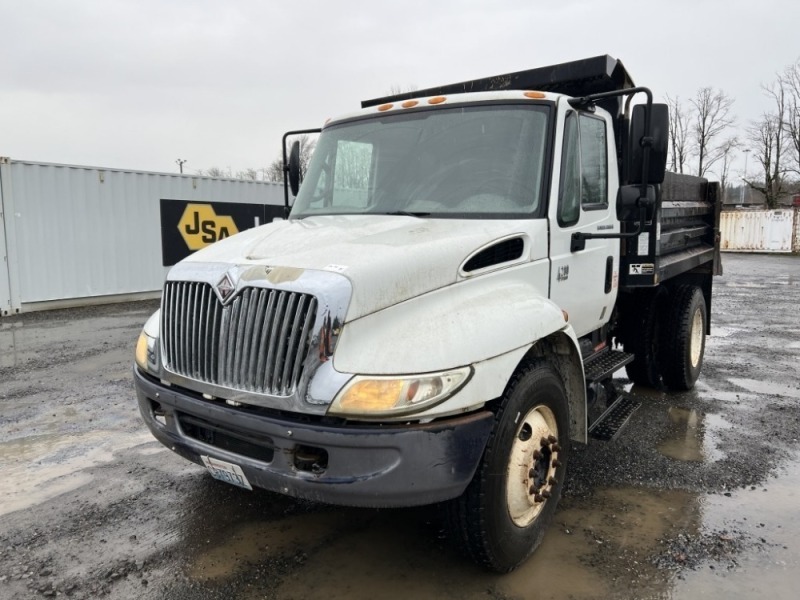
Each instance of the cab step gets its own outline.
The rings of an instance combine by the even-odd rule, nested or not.
[[[588,357],[584,362],[585,379],[588,384],[595,382],[600,382],[608,378],[615,372],[634,360],[633,354],[607,348]]]
[[[589,428],[589,435],[594,438],[603,441],[613,441],[624,427],[633,413],[638,409],[641,403],[633,399],[625,393],[620,392],[616,400]]]

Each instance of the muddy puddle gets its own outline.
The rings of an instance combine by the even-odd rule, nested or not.
[[[658,445],[659,452],[668,457],[676,460],[692,462],[708,462],[720,460],[724,457],[724,453],[719,449],[718,434],[722,429],[729,429],[733,426],[723,418],[715,414],[705,414],[693,409],[671,406],[668,410],[669,426],[666,431],[665,439]]]
[[[729,496],[721,495],[705,496],[701,505],[702,520],[705,528],[718,530],[735,528],[752,543],[755,550],[735,557],[735,568],[721,570],[712,563],[704,564],[675,581],[671,597],[676,598],[766,598],[772,600],[793,600],[797,598],[800,566],[800,521],[800,457],[795,457],[778,475],[755,489],[738,490]]]
[[[17,323],[10,324],[4,323],[0,323],[0,368],[14,367],[20,361],[20,355],[18,337],[21,330],[21,325]]]
[[[277,583],[269,581],[270,597],[336,600],[387,598],[579,598],[618,597],[627,589],[627,578],[659,597],[668,595],[671,583],[650,559],[661,551],[662,545],[678,531],[696,532],[701,525],[698,496],[687,492],[626,488],[601,490],[581,502],[565,500],[539,550],[528,562],[511,574],[499,576],[482,571],[463,558],[444,537],[439,514],[435,509],[389,510],[324,509],[318,513],[293,516],[276,521],[264,520],[244,521],[223,529],[208,530],[189,566],[188,575],[193,581],[208,586],[225,586],[226,581],[258,571],[260,565],[287,562],[294,567]],[[236,597],[263,598],[266,590],[257,586],[257,578],[248,575],[250,590]]]
[[[65,435],[62,431],[30,436],[0,443],[0,470],[3,474],[4,485],[0,489],[0,515],[34,506],[90,483],[94,477],[86,469],[111,462],[117,452],[142,444],[151,443],[151,436],[142,432],[132,434],[116,431],[99,430],[84,433]]]
[[[800,505],[800,461],[757,488],[716,495],[638,488],[599,489],[589,498],[576,500],[565,498],[538,552],[511,575],[496,575],[483,572],[461,557],[444,538],[435,509],[389,510],[327,509],[277,520],[246,520],[204,533],[207,537],[187,567],[189,579],[209,589],[227,590],[229,582],[246,577],[246,587],[237,586],[236,597],[335,600],[431,598],[496,598],[533,599],[759,597],[757,591],[769,589],[770,599],[796,598],[796,570],[800,565],[800,523],[791,517]],[[255,575],[261,571],[272,574],[266,581]]]
[[[536,599],[753,597],[760,582],[769,582],[777,592],[769,598],[794,598],[795,569],[800,566],[800,521],[789,516],[800,514],[800,460],[760,486],[716,494],[641,487],[598,488],[586,498],[564,498],[543,543],[531,559],[510,575],[493,575],[476,568],[453,548],[442,528],[441,514],[433,507],[408,510],[365,510],[330,508],[277,520],[252,518],[236,520],[207,533],[190,558],[186,572],[189,579],[209,589],[229,590],[232,582],[248,580],[246,588],[236,585],[236,597],[323,600],[351,599],[464,598]],[[665,408],[668,424],[657,450],[674,461],[701,463],[725,460],[718,436],[734,426],[719,414],[672,406]],[[263,581],[252,573],[275,573],[277,564],[281,575]],[[730,399],[752,396],[744,391]],[[664,397],[651,391],[651,399]]]
[[[780,396],[800,400],[800,385],[797,381],[793,384],[784,383],[769,381],[738,378],[729,378],[729,381],[735,385],[745,390],[758,394],[770,396]]]

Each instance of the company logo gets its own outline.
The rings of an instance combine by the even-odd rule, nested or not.
[[[215,289],[220,301],[224,304],[231,298],[235,289],[235,285],[232,279],[227,272],[217,284],[216,283]]]
[[[203,248],[217,241],[238,233],[238,229],[232,217],[225,215],[217,215],[210,204],[188,203],[178,224],[178,229],[188,248],[193,251]]]

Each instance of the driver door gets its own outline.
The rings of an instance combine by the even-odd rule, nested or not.
[[[558,176],[554,182],[554,196],[558,200],[551,203],[549,210],[551,244],[550,299],[569,313],[569,320],[579,337],[594,331],[609,321],[616,297],[619,265],[619,239],[587,239],[585,249],[573,252],[570,247],[573,233],[612,233],[620,231],[611,195],[618,185],[611,119],[606,115],[575,111],[569,107],[559,125],[563,133]]]

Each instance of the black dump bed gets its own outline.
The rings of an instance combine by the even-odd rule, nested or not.
[[[699,177],[667,172],[661,186],[654,219],[646,225],[644,232],[637,237],[624,240],[621,251],[621,269],[620,286],[625,287],[648,287],[656,285],[688,271],[707,270],[709,274],[720,274],[721,266],[719,255],[719,218],[721,203],[718,184]]]
[[[393,102],[422,97],[465,93],[508,90],[531,90],[557,93],[577,97],[603,92],[622,90],[634,87],[633,81],[621,62],[607,54],[574,61],[505,74],[471,80],[362,101],[362,108]],[[618,98],[611,98],[598,102],[598,105],[607,110],[616,118],[621,115],[622,101]]]

